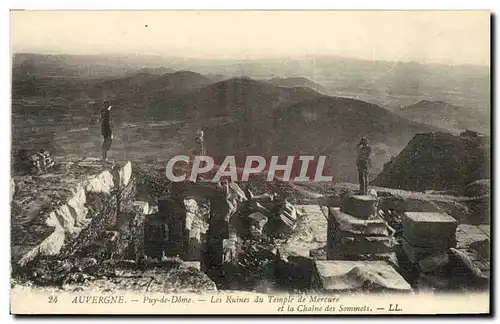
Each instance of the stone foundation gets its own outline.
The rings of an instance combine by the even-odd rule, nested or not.
[[[13,197],[12,206],[11,233],[12,261],[13,267],[22,267],[43,257],[51,257],[64,258],[74,254],[90,245],[104,235],[105,231],[116,225],[117,215],[122,210],[120,206],[128,204],[134,193],[130,161],[121,166],[115,165],[104,168],[97,159],[86,159],[79,161],[62,163],[54,172],[47,175],[14,177],[16,184],[16,191]]]

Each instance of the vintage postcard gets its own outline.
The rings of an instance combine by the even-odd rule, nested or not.
[[[11,206],[11,314],[276,314],[311,315],[490,314],[491,233],[490,226],[490,110],[490,11],[42,11],[18,10],[10,11],[12,79]]]

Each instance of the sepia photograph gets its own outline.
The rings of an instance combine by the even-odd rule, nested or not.
[[[10,168],[10,314],[94,314],[369,315],[490,314],[491,232],[491,12],[485,10],[453,11],[336,11],[100,10],[10,10],[11,133]]]

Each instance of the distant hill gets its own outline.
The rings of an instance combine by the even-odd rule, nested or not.
[[[53,101],[71,89],[75,97],[96,101],[94,106],[67,104],[63,101],[57,106],[40,101],[35,104],[25,105],[23,96],[13,109],[16,129],[22,130],[25,122],[31,125],[44,125],[48,119],[53,120],[53,139],[58,138],[61,127],[64,138],[64,148],[58,152],[79,154],[79,146],[72,143],[84,143],[88,149],[99,149],[98,136],[99,106],[100,99],[114,99],[117,107],[113,114],[121,149],[117,149],[116,154],[134,155],[139,159],[147,157],[156,160],[168,158],[176,154],[189,154],[196,145],[192,136],[198,127],[204,128],[208,155],[217,156],[258,154],[263,156],[307,154],[327,156],[328,168],[337,181],[357,182],[357,173],[355,163],[357,143],[362,135],[372,139],[373,157],[372,176],[380,172],[384,163],[398,154],[415,134],[436,131],[435,127],[414,122],[377,105],[358,100],[326,96],[308,87],[278,86],[266,81],[258,81],[244,76],[216,82],[203,75],[188,70],[161,75],[138,73],[121,78],[95,79],[73,86],[64,85],[68,79],[58,78],[57,87],[52,89],[49,81],[43,98]],[[83,133],[67,132],[67,124],[76,130],[90,128]],[[20,140],[29,141],[32,135],[23,133]],[[61,146],[61,140],[50,140]],[[51,107],[47,111],[38,107]]]
[[[303,77],[288,77],[286,78],[272,78],[267,81],[271,83],[279,86],[294,87],[308,87],[312,89],[325,94],[327,91],[323,86],[307,78]]]
[[[279,87],[266,83],[242,77],[243,78],[234,78],[210,84],[203,87],[194,88],[184,92],[176,91],[162,91],[150,92],[147,99],[149,109],[147,114],[162,118],[174,119],[193,118],[200,120],[221,117],[236,118],[246,123],[261,123],[265,120],[271,118],[273,110],[279,107],[310,98],[320,96],[320,94],[308,88],[291,88]]]
[[[190,91],[180,95],[172,95],[166,92],[160,97],[151,100],[149,115],[177,119],[189,118],[193,134],[195,127],[204,127],[208,154],[215,156],[256,154],[273,155],[287,155],[304,154],[327,155],[330,172],[339,180],[357,181],[355,162],[356,157],[356,145],[362,136],[371,137],[373,149],[373,161],[372,176],[381,171],[384,163],[397,154],[416,133],[438,130],[432,126],[416,123],[376,105],[357,100],[325,96],[307,87],[297,88],[275,86],[269,83],[246,78],[234,78]]]
[[[137,73],[143,73],[157,75],[163,75],[168,73],[172,73],[176,72],[175,70],[168,68],[162,67],[158,67],[156,68],[143,68],[137,71]]]
[[[128,103],[129,102],[140,102],[150,97],[155,97],[158,93],[169,92],[177,94],[212,83],[212,81],[203,75],[189,71],[180,71],[176,72],[159,75],[141,72],[127,77],[108,80],[106,80],[94,86],[90,91],[92,97],[107,97],[120,100],[120,102]]]
[[[221,74],[218,74],[210,73],[205,75],[214,82],[218,82],[223,81],[229,79],[233,78],[232,77]]]
[[[490,177],[490,141],[488,137],[476,137],[465,134],[458,136],[446,133],[437,132],[417,134],[399,154],[385,165],[382,171],[371,184],[378,186],[418,191],[431,190],[457,190],[474,181]]]
[[[357,182],[357,172],[355,164],[358,144],[361,137],[366,136],[371,139],[372,151],[372,166],[370,170],[370,176],[372,177],[381,171],[384,163],[399,152],[416,133],[436,130],[431,126],[412,122],[377,105],[357,100],[344,98],[323,96],[309,100],[306,100],[290,106],[277,112],[275,116],[280,140],[276,142],[277,146],[288,154],[301,152],[327,155],[330,162],[329,167],[338,180]]]
[[[401,108],[397,112],[409,119],[428,124],[447,130],[451,132],[459,133],[467,129],[489,134],[490,132],[490,115],[485,111],[481,111],[476,108],[472,108],[450,104],[443,101],[436,101],[422,100],[415,104]]]
[[[150,58],[124,55],[120,56],[86,55],[60,55],[46,54],[18,53],[13,55],[12,61],[13,75],[13,79],[20,79],[28,76],[47,77],[99,78],[122,77],[141,68],[150,65]]]

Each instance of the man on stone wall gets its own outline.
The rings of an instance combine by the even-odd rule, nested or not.
[[[359,194],[364,195],[368,194],[368,170],[371,163],[370,158],[371,152],[371,148],[368,140],[366,137],[362,137],[358,146],[357,166],[358,170],[359,181],[360,185]]]
[[[112,105],[108,102],[106,102],[104,107],[101,111],[101,133],[103,137],[102,152],[102,162],[103,164],[107,163],[107,154],[109,150],[112,143],[113,137],[112,128],[111,115],[111,111]]]

